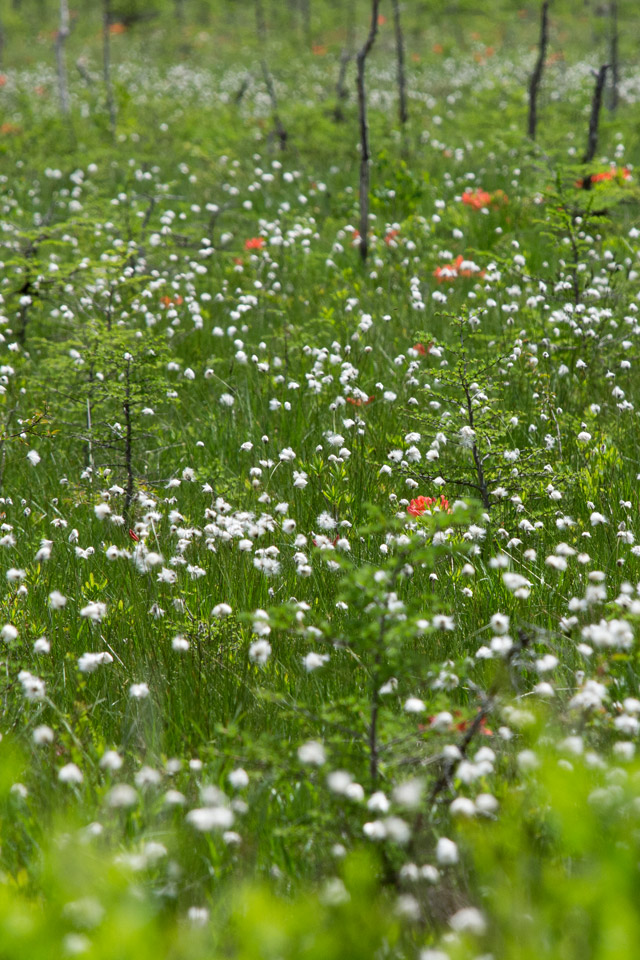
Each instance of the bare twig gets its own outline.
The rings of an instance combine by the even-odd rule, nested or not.
[[[75,65],[77,70],[84,81],[89,87],[93,86],[93,79],[89,73],[86,66],[86,62],[81,58],[77,58]]]
[[[123,404],[123,409],[125,420],[125,461],[127,476],[127,483],[125,499],[125,518],[129,521],[129,513],[134,494],[135,480],[132,462],[133,434],[130,369],[131,362],[128,357],[126,361],[125,386],[125,396]]]
[[[111,0],[103,0],[103,73],[105,88],[107,110],[109,117],[109,125],[112,136],[115,137],[116,125],[116,109],[111,74],[111,63],[110,32],[112,16],[111,7]]]
[[[256,31],[259,48],[263,54],[261,58],[261,68],[265,84],[271,103],[273,124],[282,150],[286,149],[288,136],[280,118],[277,96],[265,54],[267,42],[267,31],[262,0],[255,0]]]
[[[370,158],[370,153],[365,81],[365,70],[366,60],[374,44],[378,30],[379,0],[372,0],[371,9],[371,21],[368,35],[364,45],[357,54],[357,82],[361,154],[360,163],[359,193],[360,209],[360,254],[362,261],[366,261],[368,249],[369,192],[370,172],[369,168]]]
[[[399,117],[400,123],[403,128],[408,119],[408,113],[406,87],[404,40],[401,21],[399,0],[392,0],[396,54],[397,74],[399,101]]]
[[[612,112],[616,110],[619,102],[619,45],[618,22],[618,9],[617,0],[610,0],[609,7],[609,43],[611,71],[611,79],[609,91],[609,108]]]
[[[452,774],[460,759],[465,757],[470,744],[480,730],[487,715],[493,709],[495,700],[499,687],[499,681],[497,678],[488,693],[482,698],[481,703],[473,719],[469,724],[457,745],[458,751],[455,758],[446,761],[439,777],[435,782],[429,795],[428,807],[432,806],[441,792],[450,786]],[[530,643],[530,636],[524,631],[520,629],[518,642],[512,646],[506,658],[506,665],[508,669],[515,659]]]
[[[544,0],[541,10],[541,19],[539,48],[538,57],[530,80],[529,91],[528,134],[533,141],[536,137],[537,119],[537,101],[538,93],[545,61],[548,42],[548,16],[549,0]]]
[[[60,17],[60,21],[55,43],[60,107],[63,117],[68,118],[70,114],[70,106],[66,67],[65,48],[65,44],[69,34],[69,12],[67,0],[60,0],[60,5],[59,9]]]
[[[609,64],[605,64],[601,66],[596,75],[596,80],[592,100],[588,134],[587,148],[582,163],[590,163],[593,159],[596,152],[598,140],[599,118],[602,100],[602,96]]]
[[[341,53],[339,71],[336,89],[336,106],[334,110],[334,121],[341,122],[344,118],[342,107],[344,102],[348,99],[348,92],[345,81],[348,64],[353,59],[353,51],[355,39],[355,0],[350,0],[347,7],[346,41]]]

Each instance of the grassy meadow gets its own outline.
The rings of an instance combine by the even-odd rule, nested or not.
[[[3,1],[0,14],[0,959],[33,960],[76,956],[99,960],[610,960],[635,956],[640,935],[640,689],[636,631],[640,623],[640,380],[640,250],[638,13],[628,0],[609,5],[555,0],[550,9],[535,141],[527,136],[527,90],[538,51],[539,3],[381,1],[376,36],[365,65],[371,159],[366,261],[361,255],[356,55],[368,35],[371,3],[312,0],[114,2],[106,31],[101,3],[77,0],[61,45],[59,6],[51,0]],[[616,51],[619,59],[607,74],[593,158],[585,162],[596,72]],[[408,119],[399,119],[396,12],[403,30]]]

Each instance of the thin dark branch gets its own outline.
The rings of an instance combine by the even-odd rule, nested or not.
[[[479,708],[457,745],[459,754],[455,759],[447,760],[444,764],[441,774],[435,782],[429,795],[428,807],[432,806],[441,792],[450,786],[453,772],[461,758],[465,757],[469,746],[481,728],[486,717],[493,708],[496,695],[498,691],[498,680],[496,680],[487,694],[483,697]],[[514,644],[505,658],[508,669],[517,656],[529,645],[530,636],[520,629],[518,643]]]
[[[69,12],[67,0],[60,0],[60,21],[55,43],[58,79],[58,86],[61,112],[64,117],[68,119],[70,112],[70,106],[66,68],[65,49],[66,41],[69,35]]]
[[[537,60],[530,80],[529,93],[528,134],[533,141],[536,137],[537,119],[537,99],[545,61],[548,42],[548,16],[549,0],[544,0],[541,10],[541,19],[539,49]]]
[[[334,112],[334,120],[339,123],[345,118],[342,109],[343,104],[348,98],[348,92],[345,81],[348,64],[353,59],[353,51],[355,39],[355,0],[349,0],[347,8],[347,18],[346,41],[341,53],[339,71],[336,87],[336,106]]]
[[[110,31],[112,21],[111,0],[103,0],[103,74],[105,86],[106,104],[109,117],[109,124],[112,137],[115,137],[116,125],[116,109],[111,74],[111,64]]]
[[[271,104],[273,124],[282,150],[286,149],[288,136],[280,118],[277,96],[265,54],[267,43],[267,31],[262,0],[255,0],[256,33],[259,48],[263,53],[261,60],[261,70]]]
[[[361,153],[360,164],[359,194],[360,208],[360,256],[364,263],[368,254],[368,228],[369,212],[370,152],[365,80],[365,70],[366,60],[374,44],[378,30],[379,0],[372,0],[371,9],[371,21],[368,35],[364,45],[357,54],[357,83]]]
[[[609,9],[609,47],[610,53],[611,75],[609,102],[609,109],[613,112],[617,109],[619,98],[619,45],[618,22],[618,7],[617,0],[610,0]]]
[[[400,124],[404,127],[408,119],[408,112],[406,86],[404,39],[401,21],[399,0],[392,0],[394,27],[396,54],[397,74],[399,101],[399,116]]]
[[[596,76],[596,80],[592,100],[588,134],[587,148],[582,163],[590,163],[593,159],[596,152],[598,140],[599,119],[602,100],[602,96],[609,64],[604,64],[600,68]]]

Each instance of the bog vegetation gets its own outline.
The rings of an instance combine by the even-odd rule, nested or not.
[[[106,960],[489,959],[617,960],[637,953],[640,844],[639,679],[640,276],[638,12],[634,3],[380,0],[181,0],[5,1],[0,9],[0,955],[8,960],[76,956]]]

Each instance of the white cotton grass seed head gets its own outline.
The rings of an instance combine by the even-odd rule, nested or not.
[[[91,602],[80,610],[80,615],[85,618],[94,622],[100,622],[106,616],[106,603],[97,601],[95,602]]]
[[[372,811],[378,813],[387,813],[390,807],[390,802],[384,793],[380,791],[373,793],[367,802],[367,808]]]
[[[411,779],[395,787],[392,794],[392,799],[397,805],[410,810],[417,810],[420,806],[424,790],[424,782],[420,779]]]
[[[58,778],[61,783],[74,785],[78,785],[82,783],[84,778],[83,773],[76,764],[71,762],[59,769],[58,774]]]
[[[34,744],[39,745],[47,745],[52,743],[55,735],[53,729],[46,724],[39,725],[33,730],[32,737]]]
[[[477,909],[473,907],[466,907],[456,912],[449,920],[449,924],[453,931],[457,933],[468,933],[477,936],[482,936],[486,933],[487,925],[484,915]]]
[[[330,659],[328,654],[320,654],[315,652],[311,652],[303,657],[303,665],[306,671],[310,673],[324,666]]]
[[[491,617],[490,624],[491,628],[495,634],[502,635],[508,632],[510,624],[510,620],[507,615],[500,613],[496,613]]]
[[[192,809],[186,816],[186,821],[197,830],[200,832],[209,832],[215,830],[224,830],[228,829],[233,825],[234,819],[233,811],[229,807],[219,806],[208,807]]]
[[[215,618],[221,618],[230,616],[232,612],[232,608],[229,604],[222,602],[213,607],[212,614]]]
[[[475,816],[476,812],[476,807],[474,802],[472,799],[465,797],[456,797],[449,806],[449,811],[452,817],[456,817],[469,819]]]
[[[231,786],[235,789],[242,789],[247,787],[249,783],[249,777],[246,771],[242,768],[237,768],[230,772],[227,778]]]
[[[99,764],[101,768],[111,772],[119,771],[123,765],[123,759],[117,751],[113,750],[107,750],[101,758]]]
[[[164,803],[168,806],[184,806],[186,802],[186,797],[179,790],[171,789],[164,794]]]
[[[206,926],[210,919],[210,912],[208,908],[199,906],[190,906],[187,912],[187,917],[190,923],[195,927],[202,927]]]
[[[302,764],[313,766],[322,766],[326,761],[326,755],[325,750],[322,744],[316,741],[309,741],[299,747],[297,753],[299,759]]]
[[[344,795],[348,787],[353,781],[353,777],[348,771],[340,770],[330,771],[327,777],[327,785],[332,792]]]
[[[264,639],[260,639],[252,643],[249,648],[249,658],[251,662],[260,665],[265,665],[267,662],[272,652],[272,647],[268,640]]]
[[[426,711],[426,705],[423,700],[416,697],[410,697],[405,701],[404,708],[405,712],[412,714],[422,713]]]
[[[18,635],[18,630],[14,625],[10,624],[5,624],[0,631],[0,638],[6,643],[10,643],[17,639]]]
[[[49,606],[51,610],[61,610],[67,605],[67,598],[59,590],[54,590],[49,595],[48,600]]]
[[[439,864],[444,866],[453,865],[457,863],[459,859],[459,855],[458,848],[455,842],[445,837],[438,838],[436,849],[436,859]]]
[[[107,795],[106,800],[109,807],[116,809],[129,809],[137,805],[139,801],[137,791],[130,785],[125,783],[121,783],[113,786]]]

